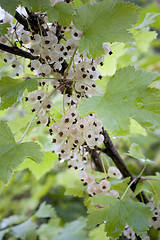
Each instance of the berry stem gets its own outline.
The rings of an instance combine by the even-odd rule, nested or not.
[[[121,201],[123,199],[126,194],[128,190],[132,185],[133,183],[137,181],[137,178],[136,178],[132,180],[127,187],[125,191],[120,199]]]
[[[75,50],[69,63],[66,71],[64,75],[64,79],[66,77],[69,70],[73,61],[73,60],[78,48],[78,45]]]
[[[20,144],[24,138],[32,124],[36,118],[37,117],[37,113],[41,110],[43,106],[54,93],[66,84],[67,81],[66,81],[62,83],[58,86],[58,87],[53,90],[43,102],[38,109],[35,114],[33,118],[32,118],[25,131],[21,138],[17,141],[17,144]]]

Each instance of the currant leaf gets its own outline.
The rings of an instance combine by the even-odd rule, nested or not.
[[[33,0],[35,1],[31,0],[21,0],[22,3],[24,7],[26,7],[30,10],[34,12],[44,12],[51,8],[51,4],[49,0]]]
[[[4,24],[0,24],[0,35],[3,35],[8,33],[8,29],[6,28],[10,28],[8,27],[12,26],[8,23],[2,23]]]
[[[25,89],[26,89],[30,92],[36,90],[38,87],[38,82],[34,79],[14,79],[8,76],[4,76],[6,77],[2,77],[0,81],[0,89],[1,105],[1,109],[4,109],[10,107],[19,100],[19,99],[22,95]]]
[[[159,107],[160,97],[159,98],[160,91],[157,89],[151,89],[147,86],[157,77],[157,73],[151,73],[141,70],[136,70],[131,66],[118,70],[115,75],[111,77],[108,83],[103,97],[95,96],[88,99],[83,99],[78,109],[81,115],[86,115],[95,111],[103,121],[105,128],[111,132],[117,135],[123,135],[129,133],[129,124],[130,118],[133,118],[145,128],[152,131],[157,127],[159,127],[160,121],[160,111]]]
[[[47,14],[48,12],[48,18],[50,22],[58,21],[60,25],[67,26],[71,23],[72,16],[73,12],[73,8],[72,8],[71,4],[69,4],[65,2],[59,2],[55,4],[52,8],[48,9]]]
[[[108,240],[110,239],[106,237],[106,234],[104,230],[104,224],[101,224],[101,225],[95,228],[94,230],[90,231],[89,236],[89,240],[95,240],[99,239],[104,240]]]
[[[16,9],[20,4],[20,1],[18,0],[11,0],[13,1],[5,0],[0,0],[0,5],[2,8],[13,16],[15,15]]]
[[[126,200],[122,201],[112,196],[97,195],[99,196],[92,197],[91,205],[88,212],[89,212],[88,221],[88,227],[90,228],[96,226],[96,225],[101,223],[106,222],[105,226],[105,230],[107,234],[107,236],[111,238],[112,239],[116,239],[120,236],[126,225],[127,224],[133,229],[136,234],[142,237],[144,236],[149,226],[148,218],[149,220],[152,216],[152,213],[149,207],[142,203],[131,201],[133,200]]]
[[[156,39],[157,37],[157,33],[154,31],[150,31],[146,28],[147,29],[140,29],[140,30],[135,28],[133,29],[130,30],[130,31],[133,35],[135,39],[136,45],[138,49],[139,50],[145,52],[147,52],[150,45],[152,41]],[[145,40],[143,43],[142,39],[146,39]]]
[[[56,240],[70,240],[74,239],[79,240],[87,240],[87,233],[84,229],[85,225],[86,227],[86,222],[84,218],[82,217],[80,217],[80,218],[76,220],[66,224],[65,225],[61,232],[56,238]]]
[[[16,238],[20,238],[22,240],[31,239],[35,240],[36,238],[36,227],[37,227],[36,223],[33,222],[31,218],[26,221],[18,225],[11,228],[12,233]]]
[[[160,183],[160,177],[158,176],[148,176],[145,178],[149,179],[138,183],[136,187],[136,189],[134,193],[133,197],[136,197],[140,192],[144,191],[144,192],[152,194],[154,200],[156,204],[158,204],[160,196],[160,186],[159,181]]]
[[[20,171],[24,169],[28,168],[36,178],[37,180],[41,178],[43,176],[49,171],[50,171],[53,166],[55,160],[56,162],[57,158],[57,155],[53,153],[49,152],[50,153],[45,153],[45,157],[43,158],[43,162],[41,164],[37,164],[36,162],[31,161],[31,159],[27,158],[26,159],[19,167],[18,170],[20,170]]]
[[[13,135],[6,122],[2,121],[0,121],[0,179],[3,183],[7,183],[11,178],[13,171],[17,168],[19,164],[23,162],[26,157],[28,157],[35,161],[35,162],[40,163],[43,159],[43,154],[40,150],[40,146],[36,143],[32,142],[27,142],[21,143],[19,144],[15,142]]]
[[[103,53],[102,48],[102,44],[105,42],[126,42],[133,41],[132,34],[128,30],[132,25],[136,23],[139,15],[139,8],[133,4],[120,2],[114,4],[113,0],[106,0],[97,3],[93,5],[89,4],[85,4],[78,7],[76,13],[75,17],[73,19],[76,28],[83,32],[83,36],[79,42],[79,49],[81,52],[85,51],[95,57],[99,56]]]
[[[51,205],[47,204],[44,202],[40,205],[40,206],[36,213],[33,215],[39,218],[47,218],[51,217],[52,218],[56,218],[56,213],[54,209]]]

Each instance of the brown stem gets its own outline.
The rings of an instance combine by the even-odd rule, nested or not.
[[[120,156],[112,142],[107,132],[103,128],[104,142],[105,147],[103,151],[103,152],[107,154],[113,161],[122,174],[124,178],[129,177],[131,178],[131,182],[134,178],[129,170],[125,164],[123,160]]]
[[[99,152],[98,154],[96,150],[97,149],[90,149],[89,152],[90,150],[91,157],[95,165],[97,170],[101,172],[105,172],[104,171],[102,163],[100,156]]]
[[[20,14],[16,11],[15,15],[15,19],[21,24],[23,25],[25,30],[28,31],[29,30],[28,25],[27,19],[25,18]]]
[[[0,43],[0,50],[11,53],[15,55],[21,56],[32,60],[40,58],[38,56],[34,56],[31,54],[25,51],[20,49],[20,48],[13,46],[15,47],[11,47]]]
[[[105,148],[101,148],[97,147],[96,149],[90,149],[90,152],[92,159],[93,160],[95,164],[97,169],[102,172],[104,172],[104,171],[100,157],[100,155],[96,152],[98,151],[103,152],[109,156],[113,161],[122,174],[124,178],[129,177],[130,177],[131,180],[129,181],[133,181],[133,179],[135,179],[125,164],[123,160],[120,156],[110,138],[107,132],[103,127],[104,142]],[[149,201],[146,197],[142,191],[141,193],[136,196],[139,201],[141,202],[148,203]],[[131,186],[132,191],[134,192],[136,188],[136,186],[139,180],[139,178],[137,178],[137,179]]]

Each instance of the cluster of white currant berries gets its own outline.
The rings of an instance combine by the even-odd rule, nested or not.
[[[48,93],[41,89],[38,90],[34,92],[29,93],[28,97],[26,99],[29,103],[33,105],[32,112],[35,112],[38,118],[37,124],[41,124],[42,126],[46,126],[48,123],[48,115],[47,115],[50,110],[51,110],[52,106],[52,102],[49,98],[46,102],[46,98],[48,97]]]
[[[74,152],[81,152],[82,150],[82,155],[84,155],[85,155],[86,150],[85,150],[83,154],[83,149],[86,149],[88,148],[93,149],[99,144],[103,143],[104,139],[104,137],[102,134],[102,121],[98,120],[95,114],[92,114],[84,118],[80,117],[77,110],[76,109],[76,105],[72,105],[74,106],[71,106],[67,113],[63,116],[60,123],[58,122],[54,122],[49,128],[49,130],[51,134],[55,134],[55,136],[53,140],[54,145],[53,148],[54,150],[58,155],[61,160],[65,160],[69,158],[73,155],[73,159],[74,157]]]
[[[82,181],[84,186],[88,185],[87,186],[87,191],[89,195],[89,196],[93,196],[98,194],[111,195],[117,198],[119,198],[119,192],[115,190],[110,190],[111,186],[111,182],[106,179],[102,179],[98,184],[93,174],[89,174],[84,169],[80,171],[79,172],[79,177],[81,181]],[[108,174],[110,174],[116,176],[117,178],[121,178],[122,176],[120,172],[117,168],[112,166],[108,168]]]
[[[136,236],[135,232],[131,229],[133,228],[131,228],[127,225],[126,224],[125,230],[124,230],[122,235],[126,238],[124,239],[132,240],[136,240],[137,239]],[[150,237],[147,235],[146,235],[142,238],[140,239],[144,240],[150,240]]]
[[[32,31],[30,32],[24,28],[22,24],[16,24],[13,17],[2,9],[0,9],[1,17],[0,19],[2,23],[10,22],[10,27],[7,34],[0,36],[0,43],[10,46],[10,47],[20,45],[21,49],[31,54],[35,59],[31,60],[28,66],[33,73],[40,79],[39,82],[43,85],[50,82],[55,87],[63,81],[65,80],[70,81],[70,91],[66,91],[66,101],[71,101],[71,99],[80,98],[86,96],[91,96],[95,93],[93,90],[96,86],[95,81],[102,78],[102,77],[97,69],[97,65],[102,65],[103,63],[104,57],[93,59],[84,53],[79,53],[77,46],[79,41],[84,34],[76,28],[72,22],[69,26],[59,26],[57,22],[49,23],[46,14],[44,14],[40,28],[38,32]],[[11,65],[14,69],[16,75],[23,73],[24,69],[21,59],[22,58],[10,53],[2,52],[4,55],[4,61],[13,63]],[[103,46],[105,52],[105,56],[108,56],[112,54],[111,48],[106,42]],[[28,12],[26,12],[25,8],[19,8],[17,9],[27,20],[28,16]],[[70,30],[72,38],[65,40],[64,33]],[[54,6],[58,1],[53,1]],[[57,28],[59,28],[59,34],[57,34]],[[43,34],[41,33],[43,28]]]
[[[160,230],[160,208],[156,208],[158,207],[153,203],[155,202],[151,201],[147,204],[151,207],[151,211],[152,211],[154,215],[149,221],[151,226],[156,229]]]
[[[29,103],[33,105],[32,112],[34,112],[38,118],[37,124],[44,126],[49,126],[50,122],[50,116],[49,111],[53,108],[53,103],[49,96],[48,90],[51,86],[55,88],[63,84],[63,90],[57,90],[64,95],[64,102],[71,107],[62,118],[60,122],[53,122],[49,128],[50,135],[54,135],[53,142],[53,149],[57,154],[60,161],[68,160],[68,167],[73,168],[80,171],[79,176],[83,183],[88,186],[87,190],[90,196],[100,193],[112,195],[119,198],[119,193],[114,190],[110,190],[112,184],[106,179],[102,179],[98,184],[93,174],[87,174],[87,164],[91,151],[104,142],[104,137],[102,133],[102,122],[98,120],[96,115],[92,114],[84,118],[79,115],[76,108],[79,98],[92,96],[96,87],[96,80],[103,78],[97,69],[98,65],[103,65],[104,57],[94,59],[84,53],[78,52],[78,42],[83,36],[82,32],[75,28],[73,22],[68,26],[59,26],[58,22],[50,23],[46,15],[36,15],[39,19],[43,18],[41,22],[39,31],[35,32],[34,30],[30,32],[24,28],[22,24],[15,24],[13,17],[2,9],[0,9],[2,16],[0,20],[4,23],[9,22],[10,26],[8,33],[0,37],[0,43],[12,47],[18,44],[19,48],[32,55],[33,57],[28,66],[31,71],[38,77],[40,85],[38,90],[30,93],[26,99]],[[15,56],[10,53],[4,53],[4,61],[11,62],[16,75],[23,73],[23,65],[21,61],[21,57]],[[116,167],[109,167],[107,172],[113,174],[120,178],[123,177]],[[106,42],[103,46],[106,57],[112,54],[111,48]],[[23,8],[18,10],[27,19],[29,13]],[[67,31],[71,31],[71,39],[65,39],[64,35]],[[52,1],[54,6],[58,1]],[[56,33],[59,28],[59,34]]]

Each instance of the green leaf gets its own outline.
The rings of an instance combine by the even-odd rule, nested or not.
[[[20,0],[11,0],[13,1],[7,0],[0,0],[0,5],[2,8],[13,16],[15,15],[16,8],[20,5]]]
[[[144,164],[153,164],[154,162],[150,160],[145,158],[144,154],[143,154],[139,145],[135,143],[134,143],[130,146],[129,150],[128,155],[133,157],[134,158],[138,159],[138,160]]]
[[[112,196],[108,196],[101,195],[94,197],[93,197],[91,202],[93,203],[89,209],[88,223],[88,227],[93,227],[98,224],[102,223],[106,220],[105,229],[106,233],[107,231],[107,236],[111,237],[112,239],[116,239],[120,236],[126,225],[127,223],[136,233],[136,234],[142,237],[144,236],[148,228],[149,224],[148,219],[152,218],[152,213],[149,207],[142,203],[131,201],[133,200],[125,200],[123,201],[116,198]]]
[[[0,91],[1,101],[1,105],[3,109],[7,108],[11,106],[19,100],[19,99],[22,95],[25,89],[28,89],[29,92],[36,90],[38,87],[38,82],[34,79],[14,79],[7,76],[3,77],[2,77],[0,81]]]
[[[50,218],[48,217],[56,218],[56,213],[52,206],[43,202],[40,206],[36,213],[33,215],[39,218]]]
[[[35,240],[36,238],[36,229],[37,225],[33,222],[32,221],[30,218],[29,220],[28,220],[24,222],[23,223],[11,228],[12,232],[13,235],[17,238],[19,238],[23,240],[30,239]]]
[[[11,226],[9,225],[14,225],[18,224],[26,219],[25,218],[24,216],[13,215],[6,218],[3,218],[2,223],[1,221],[1,226],[5,226],[5,228]]]
[[[153,13],[148,12],[143,20],[143,22],[140,22],[142,23],[135,28],[138,29],[143,28],[155,22],[157,18],[160,14],[160,13],[156,13],[152,12]]]
[[[51,8],[51,4],[49,0],[21,0],[22,3],[24,7],[26,7],[30,10],[34,12],[44,12]]]
[[[37,180],[41,178],[43,176],[49,171],[50,171],[53,166],[55,160],[56,162],[57,158],[57,155],[55,153],[49,152],[50,153],[45,153],[45,157],[43,158],[43,162],[40,164],[36,164],[38,163],[34,162],[27,158],[24,163],[23,163],[19,166],[18,170],[22,170],[28,168],[36,178]]]
[[[38,230],[37,231],[39,237],[40,235],[40,239],[47,240],[55,240],[57,236],[61,231],[60,223],[60,219],[56,218],[57,219],[50,219],[50,221],[46,224],[42,224]]]
[[[127,188],[130,181],[130,177],[128,177],[124,179],[118,179],[115,177],[116,178],[110,177],[111,189],[111,190],[115,190],[119,192],[120,197],[123,195],[126,189]],[[125,195],[125,198],[128,198],[130,194],[130,193],[129,189]]]
[[[26,157],[28,157],[35,161],[39,163],[43,160],[43,154],[40,150],[40,146],[36,143],[32,142],[19,143],[21,144],[16,143],[13,136],[11,131],[7,125],[4,121],[0,121],[0,179],[3,183],[7,183],[11,178],[13,171],[17,168],[19,164],[23,162]]]
[[[154,131],[156,127],[159,127],[160,121],[160,110],[159,106],[160,102],[159,91],[160,90],[147,88],[150,83],[156,78],[157,74],[153,73],[146,72],[142,70],[136,70],[131,66],[118,70],[115,75],[111,77],[108,83],[103,97],[95,96],[88,99],[83,99],[78,109],[81,115],[86,115],[93,112],[97,113],[99,117],[103,122],[105,128],[116,135],[121,135],[128,134],[129,130],[130,118],[134,119],[144,127],[148,130]]]
[[[59,2],[57,3],[47,11],[48,15],[48,18],[50,22],[58,21],[59,24],[64,26],[68,26],[71,22],[73,12],[73,8],[72,8],[71,4],[69,4],[65,2]]]
[[[146,136],[147,135],[147,131],[138,123],[136,123],[138,122],[133,119],[130,119],[130,129],[131,133],[136,134],[140,134]]]
[[[106,234],[104,230],[104,224],[102,224],[96,228],[89,233],[89,240],[98,240],[96,239],[104,240],[108,240],[108,237],[107,239]]]
[[[65,195],[71,195],[77,197],[84,197],[85,192],[83,191],[85,191],[85,187],[83,185],[81,181],[78,180],[73,183],[75,184],[69,187],[68,186],[65,192]]]
[[[160,176],[147,176],[146,179],[149,179],[141,182],[138,182],[137,187],[136,185],[136,189],[134,193],[133,197],[137,196],[140,192],[145,191],[143,192],[149,193],[151,194],[155,202],[156,203],[158,204],[159,203],[160,195]],[[145,179],[145,177],[141,177],[143,178]]]
[[[124,42],[133,41],[132,34],[128,30],[132,25],[136,23],[138,18],[139,12],[139,7],[129,3],[130,2],[122,3],[124,2],[119,2],[113,5],[113,0],[104,0],[93,5],[89,4],[82,5],[77,8],[76,15],[73,20],[76,28],[83,32],[83,36],[79,42],[79,49],[81,52],[85,51],[90,54],[94,57],[102,55],[102,44],[105,42]]]
[[[103,66],[99,66],[98,69],[100,72],[102,76],[112,76],[116,71],[118,58],[125,54],[125,51],[126,53],[127,49],[125,49],[125,44],[123,43],[118,43],[112,46],[111,44],[112,52],[114,53],[110,56],[105,57],[104,59]]]
[[[143,8],[141,12],[139,21],[141,24],[144,20],[144,22],[149,20],[149,24],[151,24],[151,27],[155,29],[160,29],[160,14],[159,16],[160,11],[160,7],[158,3],[154,2],[150,4]],[[157,14],[156,18],[153,17],[155,13],[155,15]]]
[[[0,24],[0,35],[3,35],[8,33],[8,29],[6,29],[12,26],[8,23],[2,23],[4,24]]]
[[[133,29],[131,29],[130,32],[132,32],[133,36],[134,36],[137,48],[141,51],[146,52],[147,52],[150,45],[152,41],[156,39],[158,34],[154,31],[150,31],[147,29],[146,28],[142,30],[138,30],[135,28]],[[145,39],[145,41],[142,41],[142,39]]]
[[[62,230],[60,234],[56,237],[56,240],[76,240],[74,239],[79,240],[87,240],[87,233],[84,229],[84,228],[86,224],[85,218],[81,217],[79,219],[66,224],[65,225]],[[53,240],[55,238],[51,239]]]

